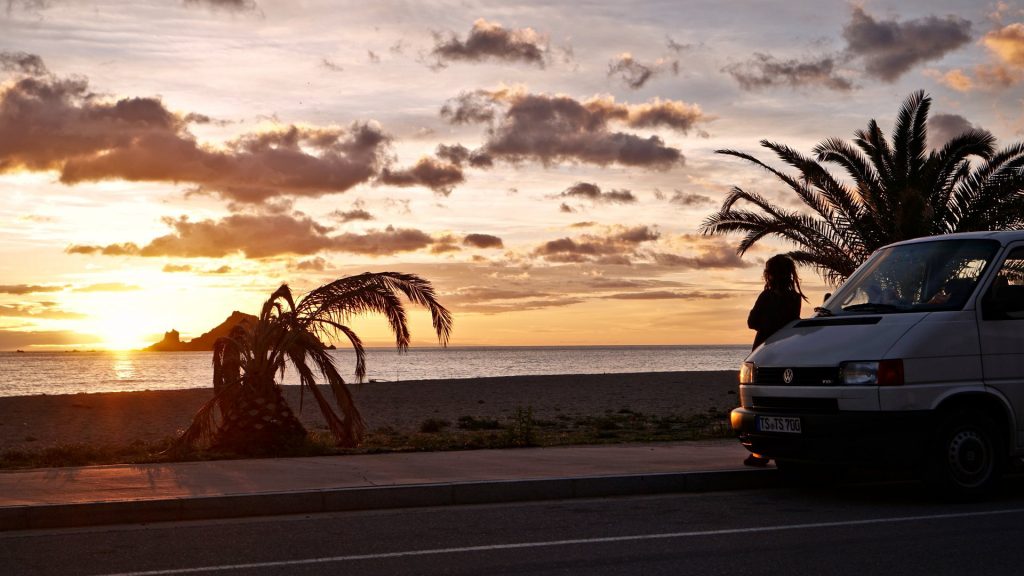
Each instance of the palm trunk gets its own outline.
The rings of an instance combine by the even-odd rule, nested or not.
[[[223,420],[215,435],[212,448],[245,454],[271,453],[289,445],[293,445],[306,437],[307,432],[287,403],[277,385],[257,390],[247,387],[227,405],[222,405]]]

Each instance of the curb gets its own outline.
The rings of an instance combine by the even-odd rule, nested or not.
[[[306,514],[416,507],[464,505],[689,492],[703,492],[771,487],[777,484],[777,469],[745,470],[737,470],[605,476],[383,486],[289,492],[262,493],[152,500],[116,501],[30,506],[0,507],[0,532],[7,531],[62,528],[119,524],[164,522],[297,514]]]

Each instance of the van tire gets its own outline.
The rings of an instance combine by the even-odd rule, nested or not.
[[[950,412],[940,420],[934,431],[927,471],[927,481],[941,496],[958,500],[975,499],[988,494],[992,489],[1001,471],[1003,456],[1002,443],[990,416],[981,410],[973,409],[963,409]]]

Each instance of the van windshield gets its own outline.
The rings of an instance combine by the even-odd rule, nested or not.
[[[945,240],[907,244],[879,250],[852,276],[822,308],[817,309],[819,315],[878,314],[962,309],[977,285],[978,281],[1000,247],[997,241],[972,239],[968,240]]]

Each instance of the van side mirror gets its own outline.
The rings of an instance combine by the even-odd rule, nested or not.
[[[830,293],[825,293],[822,303],[824,303],[828,301],[828,299],[833,295]]]

